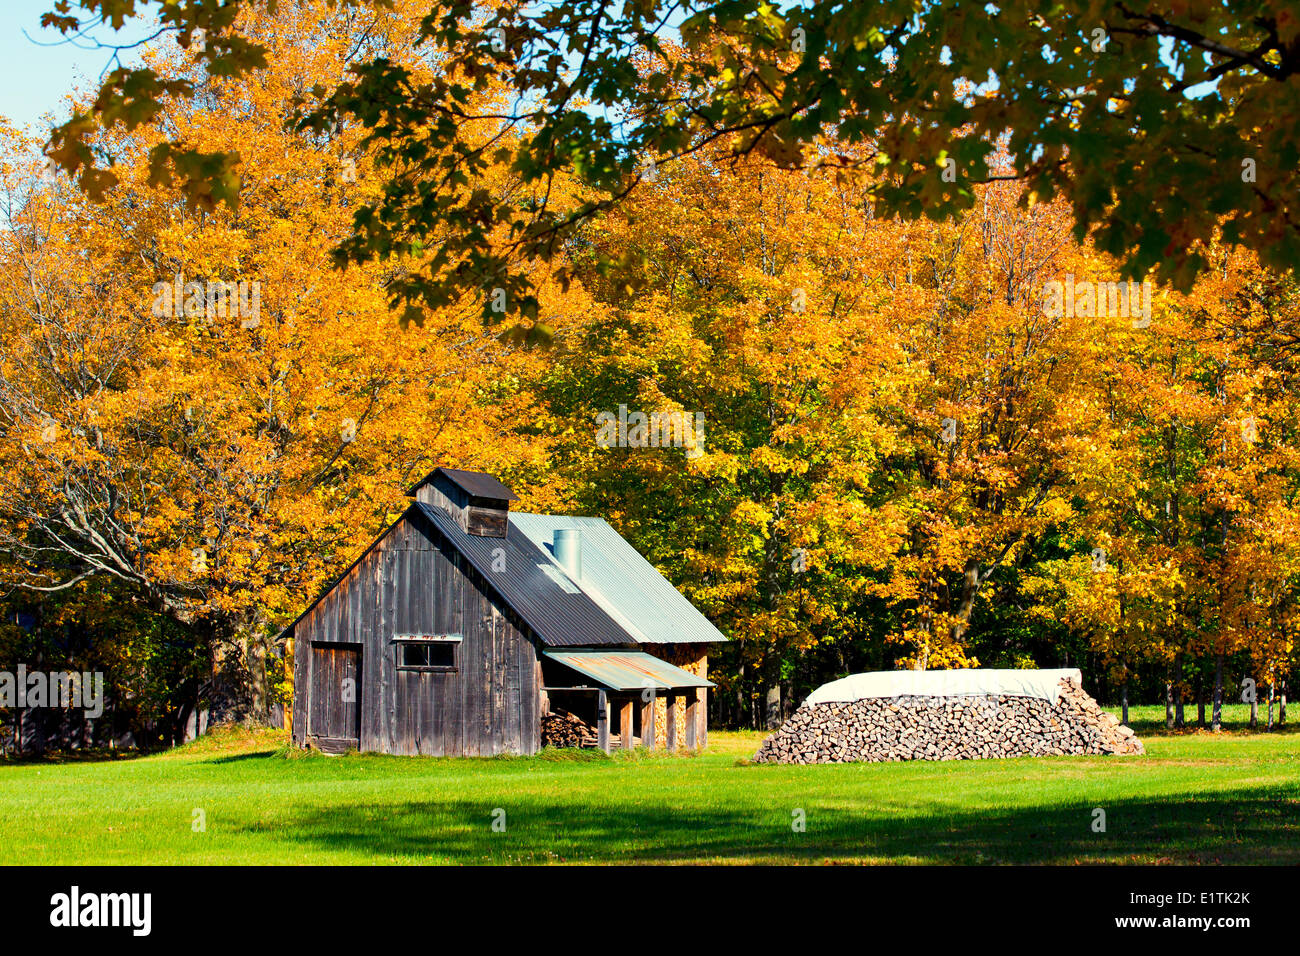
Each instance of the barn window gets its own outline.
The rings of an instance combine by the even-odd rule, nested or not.
[[[445,636],[426,636],[396,639],[397,651],[397,667],[402,670],[435,671],[455,671],[457,667],[456,655],[460,640],[459,635]]]

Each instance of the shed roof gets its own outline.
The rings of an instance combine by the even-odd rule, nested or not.
[[[723,643],[728,639],[657,570],[604,520],[599,518],[521,513],[511,512],[509,525],[526,535],[535,547],[553,560],[553,543],[555,530],[574,529],[581,531],[581,577],[573,582],[610,616],[620,623],[636,643]]]
[[[641,651],[633,650],[543,650],[543,656],[572,668],[607,688],[616,691],[629,691],[647,689],[668,690],[717,686],[709,681]]]
[[[483,537],[465,533],[450,515],[438,508],[422,503],[412,506],[431,522],[446,540],[473,565],[488,583],[548,646],[620,645],[636,643],[639,639],[580,589],[572,586],[567,576],[552,570],[553,562],[511,520],[505,538]]]
[[[447,511],[416,501],[280,634],[287,634],[371,552],[397,525],[416,516],[430,523],[477,571],[548,647],[594,647],[657,643],[721,643],[728,639],[603,519],[511,513],[504,539],[466,534]],[[581,530],[582,574],[577,581],[569,576],[552,556],[554,530],[575,529]]]
[[[471,496],[510,501],[519,500],[517,495],[495,477],[487,474],[438,466],[406,492],[408,496],[413,496],[420,487],[429,482],[440,473]]]

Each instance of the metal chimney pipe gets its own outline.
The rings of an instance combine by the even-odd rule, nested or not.
[[[553,553],[555,558],[571,579],[578,580],[582,578],[581,551],[581,532],[577,529],[558,529],[554,532],[553,545]]]

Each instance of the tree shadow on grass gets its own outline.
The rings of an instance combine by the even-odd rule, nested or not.
[[[254,752],[217,756],[209,757],[199,762],[205,764],[229,764],[250,761],[257,761],[284,756],[279,750],[267,750]]]
[[[819,806],[815,799],[798,808],[765,805],[749,811],[664,804],[592,806],[531,795],[517,805],[506,792],[498,800],[430,799],[372,807],[352,805],[318,809],[299,807],[244,833],[271,831],[309,851],[363,853],[377,862],[533,863],[537,862],[666,863],[715,860],[721,862],[842,862],[1071,864],[1080,863],[1300,864],[1300,800],[1275,789],[1254,789],[1226,794],[1191,793],[1108,802],[1104,832],[1093,831],[1098,817],[1088,805],[985,810],[918,809],[906,812]],[[806,812],[806,831],[794,832],[792,809]],[[493,832],[493,822],[504,823],[504,832]]]
[[[1257,728],[1252,730],[1247,723],[1239,721],[1223,722],[1221,734],[1217,734],[1211,729],[1208,721],[1206,727],[1201,727],[1193,721],[1188,722],[1183,728],[1167,728],[1161,717],[1153,719],[1132,719],[1129,725],[1139,738],[1150,737],[1172,737],[1192,735],[1247,737],[1256,737],[1265,738],[1294,735],[1300,732],[1300,726],[1289,719],[1287,724],[1280,726],[1275,725],[1273,729],[1266,729],[1262,718]]]
[[[0,757],[0,767],[6,766],[49,765],[97,763],[114,763],[135,760],[165,752],[161,750],[141,750],[132,748],[119,750],[99,749],[47,751],[40,753],[15,755],[11,754]]]

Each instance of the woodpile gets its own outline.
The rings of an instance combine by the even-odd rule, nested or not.
[[[1114,716],[1105,712],[1074,680],[1062,679],[1056,705],[1043,698],[1019,696],[956,696],[872,697],[849,702],[830,702],[801,706],[777,732],[766,739],[753,758],[755,762],[800,764],[861,761],[944,760],[1075,754],[1144,754],[1142,742]]]
[[[542,716],[541,721],[541,746],[562,747],[598,747],[597,730],[570,712],[556,711]]]

